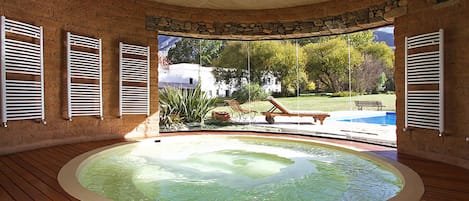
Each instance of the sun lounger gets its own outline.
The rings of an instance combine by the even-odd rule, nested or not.
[[[275,122],[274,119],[275,116],[280,116],[301,117],[313,117],[315,123],[319,120],[321,125],[323,125],[323,122],[325,118],[330,117],[328,113],[316,111],[300,111],[288,110],[284,105],[273,98],[273,97],[270,96],[266,99],[274,106],[266,112],[262,112],[263,115],[265,115],[265,118],[268,123],[272,124]],[[275,111],[278,110],[278,112]]]
[[[235,114],[236,112],[241,120],[246,118],[245,115],[252,113],[257,113],[257,111],[244,108],[242,108],[238,101],[234,100],[225,100],[225,103],[229,103],[228,104]]]

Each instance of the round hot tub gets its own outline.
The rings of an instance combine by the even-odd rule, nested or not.
[[[350,200],[418,200],[423,192],[423,186],[417,174],[401,164],[361,152],[312,141],[289,138],[250,136],[198,135],[194,136],[184,136],[166,137],[134,143],[126,143],[102,148],[82,155],[74,159],[64,166],[59,174],[59,182],[65,190],[73,196],[83,200],[166,200],[170,201],[187,200],[231,200],[235,201],[270,200],[319,200],[323,201]]]

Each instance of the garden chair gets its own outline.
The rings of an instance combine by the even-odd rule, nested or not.
[[[234,113],[238,114],[238,118],[241,120],[245,120],[251,115],[249,114],[254,114],[258,112],[250,109],[242,108],[238,101],[234,100],[225,100],[225,104],[226,102],[230,107],[233,112]]]
[[[266,121],[270,124],[274,124],[275,123],[274,118],[275,116],[302,117],[313,117],[315,123],[318,119],[323,126],[323,122],[325,118],[330,117],[328,113],[316,111],[299,111],[289,110],[281,103],[276,100],[271,96],[270,96],[266,99],[274,106],[266,112],[262,112],[261,114],[265,115],[265,117]],[[279,110],[278,113],[274,111]]]

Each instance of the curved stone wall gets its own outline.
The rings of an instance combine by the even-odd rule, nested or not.
[[[299,37],[317,35],[324,35],[369,28],[392,23],[392,18],[406,11],[404,0],[335,0],[313,5],[282,9],[241,11],[200,9],[176,7],[145,0],[102,0],[98,1],[78,0],[73,1],[63,0],[14,0],[0,3],[0,14],[12,19],[44,27],[44,43],[45,113],[48,124],[44,125],[29,120],[17,121],[8,121],[8,128],[0,128],[0,154],[53,145],[73,142],[125,137],[144,137],[158,134],[158,107],[157,34],[162,33],[195,37],[244,39]],[[65,34],[69,31],[73,33],[102,39],[103,51],[103,99],[104,121],[94,117],[78,117],[70,121],[66,120],[67,103],[66,98],[66,71]],[[149,118],[143,115],[130,115],[118,118],[118,68],[119,56],[118,45],[121,41],[134,44],[151,46],[151,114]]]
[[[351,1],[335,0],[312,5],[290,8],[266,10],[251,10],[241,11],[225,10],[195,9],[180,7],[173,7],[161,6],[159,15],[153,16],[147,16],[146,21],[147,29],[157,31],[162,34],[199,38],[222,39],[256,40],[263,39],[275,39],[296,38],[329,35],[351,32],[373,28],[392,24],[395,17],[403,15],[407,12],[406,7],[408,1],[398,0],[366,1]],[[177,12],[166,11],[164,10],[177,10]]]
[[[0,14],[10,19],[32,24],[43,27],[44,39],[44,89],[45,117],[48,125],[43,125],[31,120],[8,121],[8,128],[0,127],[0,154],[9,153],[29,149],[66,143],[114,138],[133,137],[142,137],[154,135],[158,135],[158,97],[157,46],[157,31],[146,31],[145,24],[146,9],[153,10],[135,1],[105,0],[96,1],[78,0],[71,1],[65,0],[43,0],[39,1],[25,0],[16,0],[14,1],[1,1],[0,6]],[[68,31],[73,33],[102,39],[102,59],[103,105],[104,121],[92,116],[74,117],[72,122],[67,120],[67,108],[66,63],[65,38]],[[151,73],[150,77],[151,89],[151,116],[139,115],[126,115],[121,118],[118,117],[119,111],[119,45],[120,41],[132,44],[151,46]]]
[[[44,27],[44,42],[45,106],[47,125],[42,125],[32,121],[11,121],[8,128],[0,128],[0,154],[64,143],[130,136],[141,137],[158,134],[157,39],[157,33],[203,38],[222,39],[240,39],[244,40],[290,38],[336,34],[377,27],[394,23],[396,31],[396,60],[397,128],[399,152],[446,162],[468,168],[469,162],[468,106],[465,94],[469,94],[467,66],[468,39],[468,2],[460,0],[449,0],[445,1],[429,0],[410,1],[404,0],[334,0],[317,4],[292,8],[265,10],[248,10],[244,11],[200,9],[169,6],[145,0],[106,0],[96,1],[78,0],[74,1],[62,0],[14,0],[0,3],[0,14],[12,19]],[[445,29],[446,122],[447,126],[447,137],[439,137],[430,131],[416,130],[411,133],[402,133],[404,103],[403,94],[404,84],[403,37],[437,30],[441,28]],[[64,37],[67,31],[103,39],[103,79],[104,121],[91,117],[74,118],[73,123],[65,120],[66,102]],[[118,46],[120,41],[151,46],[151,117],[139,116],[126,116],[118,119]]]

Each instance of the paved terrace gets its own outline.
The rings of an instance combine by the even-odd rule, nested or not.
[[[283,117],[281,116],[275,117],[275,124],[269,124],[265,121],[265,117],[257,115],[252,117],[244,116],[244,118],[233,118],[232,121],[244,123],[252,127],[248,129],[272,132],[292,133],[296,133],[304,135],[319,136],[327,137],[360,141],[381,144],[394,147],[396,146],[396,126],[392,125],[385,125],[366,123],[348,122],[340,121],[341,119],[352,118],[359,118],[385,115],[386,111],[340,111],[336,112],[328,112],[331,116],[325,120],[323,125],[318,124],[320,122],[312,123],[312,117]],[[245,125],[237,129],[238,126],[222,127],[222,130],[235,130],[246,129]]]

